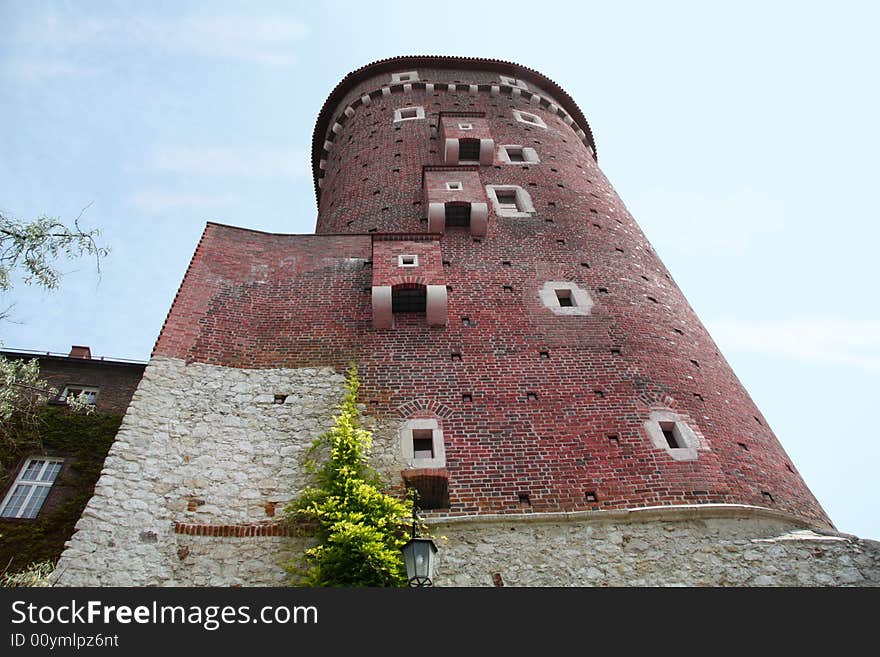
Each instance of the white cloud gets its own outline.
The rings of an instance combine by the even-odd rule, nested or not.
[[[277,147],[247,146],[238,147],[173,148],[160,150],[153,155],[149,162],[150,166],[160,171],[179,174],[218,176],[233,176],[247,178],[298,178],[308,175],[308,158],[304,149],[288,149]]]
[[[752,241],[764,234],[781,229],[784,223],[784,207],[782,202],[753,191],[743,190],[727,197],[709,197],[681,192],[654,190],[626,203],[653,243],[663,252],[708,253],[743,253]]]
[[[811,318],[805,319],[771,320],[751,320],[719,319],[706,322],[708,329],[723,351],[742,351],[777,356],[783,356],[803,361],[850,366],[871,370],[880,370],[880,320],[854,320],[834,318]]]
[[[202,56],[235,59],[265,65],[286,67],[296,63],[295,45],[307,35],[307,29],[302,22],[286,17],[224,16],[187,17],[174,21],[140,17],[123,19],[111,18],[76,18],[51,13],[23,29],[15,36],[20,40],[37,44],[48,44],[55,49],[74,46],[138,48],[146,47],[173,52],[186,52]]]
[[[129,198],[130,202],[140,209],[152,212],[160,212],[172,209],[198,209],[207,210],[227,207],[238,201],[237,197],[231,195],[213,194],[176,193],[154,190],[137,193]]]

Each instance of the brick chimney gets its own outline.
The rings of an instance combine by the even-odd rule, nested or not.
[[[89,346],[82,346],[72,345],[69,355],[70,358],[74,358],[91,359],[91,352]]]

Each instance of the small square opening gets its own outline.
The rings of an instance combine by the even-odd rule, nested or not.
[[[459,123],[457,127],[461,130],[472,130],[473,128],[473,124],[471,123]]]
[[[462,183],[457,181],[452,182],[446,182],[445,185],[447,191],[461,191],[463,188]]]
[[[518,501],[520,505],[525,506],[531,506],[530,497],[528,493],[518,493]]]
[[[517,199],[515,190],[496,190],[495,193],[500,210],[518,211]]]
[[[427,459],[434,458],[433,430],[429,429],[415,429],[412,431],[413,439],[413,456],[417,459]]]
[[[398,266],[403,267],[418,267],[418,256],[413,254],[414,255],[398,255]]]
[[[417,118],[418,114],[417,110],[414,108],[402,108],[399,113],[401,119],[413,119]]]

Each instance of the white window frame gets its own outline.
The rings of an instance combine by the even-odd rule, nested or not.
[[[420,418],[406,421],[399,429],[400,446],[402,457],[409,467],[428,468],[446,468],[445,448],[443,432],[435,418]],[[416,457],[413,448],[413,430],[430,430],[432,434],[433,458]]]
[[[691,427],[679,414],[668,410],[657,410],[651,412],[644,426],[655,448],[664,450],[674,461],[688,461],[697,460],[699,450],[705,448],[696,432]],[[678,447],[670,447],[663,432],[664,428],[672,431]]]
[[[460,181],[449,181],[445,183],[445,187],[447,191],[463,191],[463,186]]]
[[[51,457],[29,457],[22,466],[12,486],[0,506],[0,517],[7,518],[15,518],[36,519],[63,465],[63,459]],[[36,508],[31,510],[32,515],[23,515],[30,505],[34,495],[39,489],[45,489],[45,493]],[[17,510],[14,514],[9,512],[8,507],[21,487],[28,489],[18,501]],[[32,463],[41,463],[34,478],[24,478]],[[46,476],[51,476],[51,479],[42,480]],[[56,469],[53,465],[59,464]],[[53,464],[51,469],[49,464]]]
[[[526,190],[521,187],[512,185],[486,185],[487,196],[491,200],[496,215],[503,217],[530,217],[536,212],[530,196]],[[512,209],[506,206],[502,206],[497,196],[497,191],[512,191],[515,193],[516,205],[516,210]]]
[[[473,130],[473,124],[471,123],[458,123],[458,129],[466,131]]]
[[[400,108],[394,110],[394,123],[405,121],[425,119],[425,114],[424,107],[420,106],[408,106]],[[403,116],[403,112],[408,112],[415,110],[415,116]]]
[[[544,306],[548,308],[556,315],[590,315],[594,303],[588,291],[572,281],[560,280],[545,282],[539,292],[539,296]],[[559,299],[559,292],[567,292],[572,304],[571,306],[561,306]]]
[[[398,256],[398,266],[406,268],[414,268],[419,266],[419,259],[417,254],[402,254]],[[408,259],[412,259],[412,261],[408,263],[405,261]]]
[[[419,75],[417,71],[410,71],[406,72],[399,72],[391,74],[391,84],[402,83],[410,83],[419,81]]]
[[[519,122],[535,127],[546,129],[547,125],[539,115],[515,109],[513,109],[512,112],[515,119]]]
[[[94,386],[87,386],[72,384],[68,384],[64,389],[58,401],[66,402],[71,390],[80,391],[80,392],[73,396],[75,397],[79,394],[84,393],[88,396],[88,405],[95,405],[96,399],[101,388]]]
[[[541,163],[536,151],[534,148],[513,144],[499,146],[499,160],[505,164],[520,165],[536,163]],[[510,160],[510,149],[515,150],[519,150],[523,158],[522,162]]]

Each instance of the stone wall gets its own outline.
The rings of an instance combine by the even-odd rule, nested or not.
[[[301,457],[314,438],[331,425],[336,405],[341,399],[344,376],[331,368],[245,370],[187,363],[177,359],[156,356],[150,363],[108,456],[93,496],[56,568],[57,585],[145,586],[150,585],[277,585],[285,582],[281,560],[303,548],[302,540],[281,536],[274,516],[304,485]]]
[[[809,586],[880,586],[880,542],[808,528],[767,510],[722,505],[586,514],[549,514],[434,522],[430,528],[439,547],[435,582],[436,586],[612,586],[695,586]]]

